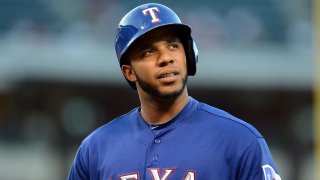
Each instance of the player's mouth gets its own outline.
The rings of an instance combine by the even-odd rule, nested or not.
[[[177,79],[177,75],[180,73],[176,72],[171,72],[169,73],[164,73],[159,75],[158,78],[161,82],[168,83],[173,82]]]

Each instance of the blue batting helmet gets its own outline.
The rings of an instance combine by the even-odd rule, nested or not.
[[[115,48],[118,60],[121,66],[127,61],[125,55],[125,54],[135,41],[140,37],[152,30],[161,27],[170,27],[174,29],[182,42],[184,46],[186,54],[188,75],[193,76],[196,72],[196,64],[198,60],[198,51],[195,43],[191,35],[191,28],[187,25],[182,23],[180,19],[174,11],[167,7],[163,5],[155,3],[150,3],[141,5],[133,9],[124,16],[120,22],[117,29],[115,43]],[[132,88],[136,88],[134,83],[128,81]]]

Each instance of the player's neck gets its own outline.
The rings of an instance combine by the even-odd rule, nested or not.
[[[161,124],[165,123],[169,121],[179,113],[185,106],[188,102],[189,99],[187,89],[185,89],[177,98],[173,99],[163,99],[155,98],[150,96],[144,97],[139,96],[141,105],[141,114],[145,121],[150,124]]]

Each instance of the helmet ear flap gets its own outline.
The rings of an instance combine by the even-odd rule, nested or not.
[[[196,65],[198,61],[198,50],[194,41],[191,35],[192,34],[184,33],[180,33],[183,32],[181,29],[175,29],[177,33],[178,38],[179,38],[183,45],[185,50],[187,65],[187,71],[189,76],[194,76],[196,73]]]
[[[189,38],[186,43],[186,51],[187,65],[188,75],[190,76],[194,76],[196,73],[196,64],[198,60],[198,51],[195,43],[192,38]]]

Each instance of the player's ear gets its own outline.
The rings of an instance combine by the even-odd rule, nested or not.
[[[121,68],[121,70],[123,74],[126,78],[128,80],[132,82],[136,81],[136,76],[134,71],[131,65],[122,65]]]

